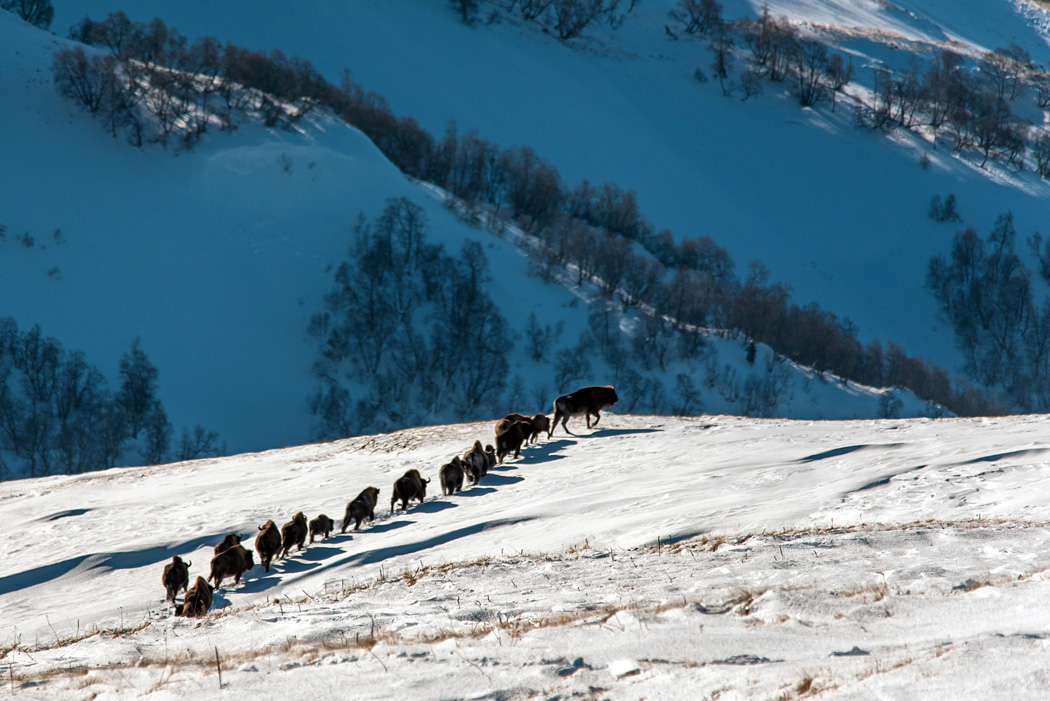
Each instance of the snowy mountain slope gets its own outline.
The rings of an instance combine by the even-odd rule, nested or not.
[[[11,626],[0,640],[0,666],[10,666],[8,685],[29,698],[206,694],[219,688],[214,659],[219,656],[225,694],[276,699],[306,689],[330,695],[349,685],[368,698],[545,698],[589,694],[612,698],[794,698],[812,690],[828,698],[1022,697],[1042,695],[1050,685],[1045,661],[1048,521],[1050,509],[1044,417],[836,422],[765,421],[715,415],[688,419],[607,415],[593,432],[572,421],[579,435],[542,440],[459,494],[442,498],[432,481],[425,503],[389,514],[389,485],[408,467],[435,478],[438,465],[491,432],[492,423],[444,426],[192,463],[0,484],[0,517],[25,529],[0,545],[0,618]],[[297,510],[339,518],[344,503],[369,483],[382,489],[376,521],[279,561],[269,575],[255,567],[237,587],[228,581],[216,592],[216,612],[200,622],[172,618],[159,581],[162,565],[175,553],[192,560],[191,577],[206,574],[212,546],[229,530],[250,538],[267,517],[283,523]]]
[[[160,372],[160,396],[175,427],[199,424],[218,432],[233,453],[301,443],[311,438],[307,397],[314,385],[309,371],[316,350],[306,339],[306,324],[332,283],[332,268],[344,259],[357,214],[376,217],[390,197],[406,197],[423,207],[430,223],[428,237],[455,254],[466,239],[482,240],[492,273],[489,292],[519,335],[531,311],[544,323],[569,329],[554,350],[573,346],[586,325],[588,290],[572,291],[528,277],[528,263],[513,241],[462,224],[428,188],[409,182],[358,132],[321,111],[309,116],[298,131],[269,131],[249,122],[232,134],[211,133],[190,152],[153,146],[135,149],[107,135],[96,122],[56,94],[48,71],[54,51],[69,43],[27,26],[7,12],[0,14],[0,37],[9,48],[0,77],[5,94],[20,96],[0,115],[5,166],[0,178],[6,238],[0,241],[0,294],[6,302],[4,312],[25,328],[36,325],[110,374],[135,338]],[[800,418],[846,418],[877,415],[885,391],[842,384],[784,364],[790,378],[778,409]],[[753,368],[745,363],[742,342],[712,337],[710,356],[666,371],[665,387],[673,392],[675,373],[688,372],[701,386],[707,360],[730,385],[752,375],[763,377],[776,365],[764,347]],[[556,391],[551,366],[519,357],[514,364],[527,394],[516,409],[543,411]],[[700,388],[704,409],[716,412],[740,411],[737,404],[711,388]],[[922,415],[936,411],[902,391],[902,415]],[[604,369],[597,364],[587,382],[608,382]],[[34,239],[30,247],[20,240],[25,232]]]
[[[262,3],[249,21],[238,7],[186,3],[175,9],[147,1],[128,9],[110,0],[77,0],[60,10],[55,27],[122,8],[141,22],[156,14],[192,37],[207,33],[259,48],[275,47],[307,57],[330,77],[348,67],[357,81],[387,97],[396,113],[415,117],[434,134],[442,134],[449,119],[502,145],[528,145],[555,164],[569,183],[611,181],[637,192],[641,208],[656,226],[687,236],[709,235],[729,250],[741,269],[757,257],[805,303],[815,301],[858,324],[862,339],[896,340],[912,352],[956,370],[958,362],[951,333],[937,321],[935,303],[922,288],[928,258],[947,247],[954,228],[927,219],[931,196],[955,192],[965,222],[985,231],[1002,211],[1013,210],[1022,237],[1039,228],[1050,188],[1030,174],[1015,176],[992,168],[980,170],[911,136],[893,140],[855,129],[849,111],[799,110],[793,98],[774,89],[745,103],[722,97],[716,84],[697,85],[692,73],[712,60],[702,41],[670,40],[664,29],[671,0],[641,3],[618,31],[596,29],[588,39],[567,44],[505,15],[503,23],[463,27],[446,3],[426,0],[401,3],[394,12],[381,2],[303,3],[291,14],[281,5]],[[940,0],[881,3],[864,0],[772,4],[795,20],[849,28],[843,47],[853,53],[860,83],[870,86],[876,63],[903,61],[895,36],[930,42],[967,42],[973,52],[1016,40],[1044,64],[1050,53],[1033,8],[1028,3]],[[728,2],[726,17],[754,16],[762,2]],[[928,171],[917,166],[923,152],[933,160]]]

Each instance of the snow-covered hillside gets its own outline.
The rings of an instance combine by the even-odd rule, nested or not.
[[[390,198],[403,196],[422,206],[429,222],[428,238],[455,254],[467,238],[482,241],[492,275],[489,292],[519,338],[515,367],[523,392],[509,409],[532,412],[547,409],[554,394],[571,388],[555,387],[553,367],[525,360],[520,337],[530,311],[543,323],[567,329],[553,351],[576,345],[594,295],[533,279],[513,236],[500,237],[460,222],[428,188],[409,181],[359,132],[322,111],[310,115],[295,131],[269,130],[248,122],[231,135],[212,131],[191,152],[152,145],[137,149],[107,135],[90,117],[56,94],[50,75],[52,56],[69,42],[28,26],[6,11],[0,14],[0,42],[9,49],[1,58],[0,90],[14,98],[0,116],[0,137],[6,166],[0,174],[0,212],[8,234],[0,243],[0,293],[7,303],[2,311],[25,329],[37,325],[113,377],[118,358],[137,338],[160,374],[160,396],[175,427],[199,424],[216,431],[232,453],[295,444],[310,440],[310,367],[316,352],[306,336],[307,322],[332,284],[332,268],[344,258],[357,216],[376,217]],[[872,417],[899,399],[901,416],[937,412],[904,391],[895,395],[826,379],[789,364],[775,363],[769,350],[762,347],[753,366],[745,362],[743,342],[712,337],[708,355],[667,369],[662,384],[673,400],[676,374],[690,374],[699,391],[691,411],[738,412],[743,405],[734,395],[750,376],[760,380],[778,374],[778,414],[804,418]],[[74,10],[98,14],[112,8],[61,6],[56,30]],[[580,384],[609,382],[605,368],[597,362]],[[519,41],[536,42],[533,34],[520,33]],[[621,326],[629,335],[632,321],[628,317]]]
[[[606,415],[594,431],[570,421],[578,435],[543,439],[456,496],[439,495],[437,466],[492,432],[491,422],[434,427],[223,459],[0,484],[0,518],[19,530],[0,545],[0,660],[5,689],[20,698],[197,697],[222,691],[227,697],[275,699],[301,695],[376,698],[748,698],[1036,698],[1050,690],[1047,659],[1050,490],[1044,417],[833,422]],[[297,511],[341,518],[344,504],[368,484],[382,489],[376,520],[281,560],[268,575],[256,566],[237,587],[228,580],[216,591],[214,612],[200,621],[173,618],[160,581],[162,567],[175,554],[191,560],[190,576],[207,575],[212,548],[229,531],[251,540],[267,518],[283,523]],[[409,467],[432,479],[425,503],[389,513],[390,485]]]
[[[698,85],[692,74],[712,61],[704,40],[671,40],[664,29],[673,0],[642,1],[618,30],[599,28],[568,44],[504,14],[502,23],[465,27],[443,0],[407,0],[395,11],[379,0],[335,4],[307,0],[290,13],[284,3],[258,2],[249,18],[239,6],[199,2],[167,3],[145,0],[127,8],[118,0],[70,0],[57,9],[55,27],[60,30],[87,15],[97,18],[121,9],[140,22],[158,15],[190,37],[210,35],[260,49],[275,47],[310,59],[334,81],[346,67],[359,83],[387,98],[396,113],[413,117],[440,136],[450,120],[504,146],[527,145],[554,163],[567,181],[613,182],[637,192],[640,206],[656,226],[687,236],[708,235],[727,248],[741,267],[758,258],[805,303],[815,301],[858,324],[862,339],[892,340],[955,371],[959,365],[950,331],[936,320],[936,304],[923,289],[927,260],[947,247],[955,228],[927,219],[931,196],[955,193],[964,222],[986,232],[1000,212],[1013,211],[1021,237],[1041,228],[1050,188],[1030,173],[1018,176],[994,168],[978,169],[913,137],[894,139],[855,129],[849,110],[800,109],[793,98],[774,89],[746,102],[722,97],[716,82]],[[1029,0],[811,0],[769,3],[772,11],[811,25],[852,56],[859,84],[871,86],[874,65],[906,61],[904,48],[924,54],[944,44],[974,53],[1015,42],[1031,52],[1036,63],[1050,64],[1046,14]],[[723,1],[727,19],[757,15],[765,0]],[[933,166],[924,170],[918,164],[925,152]]]

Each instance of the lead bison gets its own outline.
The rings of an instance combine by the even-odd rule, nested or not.
[[[293,546],[297,546],[300,551],[303,549],[308,533],[308,527],[307,520],[303,512],[298,512],[291,521],[283,525],[281,530],[282,542],[281,558],[286,558]]]
[[[260,559],[260,564],[264,567],[266,572],[269,572],[271,561],[280,551],[282,546],[282,539],[281,534],[273,520],[269,520],[264,525],[259,527],[259,533],[256,538],[255,543],[255,547]]]
[[[212,604],[212,586],[206,582],[203,577],[198,576],[193,587],[188,590],[185,596],[181,608],[176,608],[175,616],[196,617],[201,617],[206,615]]]
[[[214,587],[218,588],[224,578],[231,576],[235,578],[235,585],[239,583],[240,577],[254,566],[253,556],[251,551],[238,544],[231,547],[214,557],[211,562],[211,571],[208,579],[214,581]]]
[[[567,421],[573,415],[586,414],[587,428],[593,427],[590,420],[592,414],[595,418],[594,425],[596,426],[600,418],[600,410],[614,405],[619,399],[613,386],[590,386],[578,390],[570,394],[558,397],[555,401],[553,406],[555,416],[551,423],[547,438],[551,437],[559,421],[566,432],[572,434],[567,427]]]
[[[166,599],[174,603],[177,594],[179,590],[187,590],[188,584],[188,568],[192,563],[188,561],[184,561],[177,555],[172,557],[172,562],[166,565],[163,570],[162,581],[165,587],[167,594]]]
[[[354,531],[358,531],[361,523],[366,517],[371,521],[375,519],[374,509],[378,502],[379,488],[367,487],[352,501],[347,504],[346,510],[342,524],[341,533],[345,533],[351,521],[355,521]]]
[[[425,500],[426,486],[431,479],[423,480],[418,470],[414,469],[410,469],[400,478],[394,483],[393,492],[391,500],[391,513],[393,513],[395,503],[400,499],[403,511],[407,510],[407,505],[410,500],[416,499],[421,503]]]

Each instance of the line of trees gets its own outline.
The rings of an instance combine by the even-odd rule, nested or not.
[[[1002,392],[1009,402],[1028,411],[1050,411],[1050,297],[1037,304],[1033,293],[1032,274],[1016,252],[1016,230],[1011,212],[998,217],[986,239],[973,228],[967,228],[954,235],[949,253],[936,255],[929,262],[926,286],[940,303],[942,312],[956,333],[956,344],[966,360],[966,371],[976,382]],[[1050,250],[1035,233],[1027,242],[1039,260],[1044,278],[1050,277]]]
[[[333,290],[325,296],[323,310],[311,316],[308,331],[320,349],[312,370],[319,383],[311,402],[318,438],[332,438],[431,422],[438,418],[477,416],[482,411],[498,412],[498,401],[507,385],[509,369],[508,355],[513,348],[508,324],[484,288],[490,279],[487,259],[479,243],[467,240],[456,257],[448,254],[442,245],[427,242],[427,222],[423,209],[404,198],[390,200],[379,218],[368,223],[362,215],[354,229],[348,258],[335,270]]]
[[[786,288],[770,281],[762,266],[754,264],[743,282],[736,277],[733,260],[709,237],[677,239],[670,231],[657,231],[641,214],[634,193],[612,184],[567,186],[554,166],[527,147],[504,148],[480,138],[475,130],[461,135],[454,122],[438,140],[411,119],[396,117],[383,98],[360,87],[345,73],[338,87],[317,76],[308,62],[274,52],[264,55],[226,44],[215,59],[200,65],[229,67],[197,73],[185,56],[203,51],[180,52],[169,47],[182,45],[173,30],[162,31],[163,22],[155,20],[145,27],[128,23],[117,13],[98,25],[86,19],[75,33],[110,47],[112,59],[129,52],[137,63],[162,69],[161,56],[180,65],[186,86],[219,86],[221,114],[241,96],[250,95],[249,108],[257,110],[270,99],[291,119],[320,104],[363,131],[398,168],[411,177],[439,185],[461,199],[471,212],[486,207],[497,216],[515,221],[537,246],[537,272],[548,275],[557,266],[572,265],[579,282],[594,281],[626,310],[641,304],[665,321],[662,326],[686,335],[685,347],[697,348],[698,326],[716,326],[767,344],[787,358],[849,379],[877,385],[900,384],[925,399],[965,414],[997,410],[972,390],[953,387],[943,370],[903,354],[896,345],[885,354],[877,342],[862,348],[853,325],[814,304],[801,308],[791,303]],[[784,74],[781,49],[764,48],[769,36],[785,33],[785,23],[765,14],[750,28],[770,76]],[[165,42],[126,39],[143,34],[169,37]],[[193,46],[220,46],[216,39],[202,39]],[[164,46],[168,49],[123,48],[129,46]]]
[[[0,0],[0,10],[5,10],[14,13],[27,22],[42,29],[48,29],[53,21],[54,11],[51,0]]]
[[[191,432],[184,429],[181,440],[174,442],[174,430],[157,395],[158,374],[137,340],[119,362],[119,388],[111,391],[102,372],[88,364],[82,352],[65,350],[56,339],[45,336],[38,326],[22,332],[12,318],[0,319],[0,477],[27,474],[31,476],[88,471],[132,463],[158,464],[171,458],[188,459],[222,454],[217,435],[198,426]]]
[[[192,146],[211,126],[230,131],[249,113],[259,115],[266,127],[290,127],[319,105],[327,85],[311,63],[273,51],[265,55],[205,36],[189,45],[185,37],[158,18],[146,24],[133,22],[122,12],[116,12],[97,23],[86,17],[71,28],[70,38],[105,51],[89,53],[79,46],[58,51],[51,67],[57,90],[99,117],[114,136],[124,132],[132,144],[140,147],[145,140],[166,145],[176,134],[184,146]]]

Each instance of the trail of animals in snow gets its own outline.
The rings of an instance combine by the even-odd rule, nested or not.
[[[215,591],[212,613],[200,620],[174,618],[159,581],[163,566],[177,553],[200,568],[226,533],[252,533],[267,519],[299,507],[314,513],[346,503],[365,484],[390,484],[409,468],[428,475],[492,423],[432,427],[223,459],[16,482],[0,485],[0,514],[21,533],[0,545],[0,620],[5,622],[0,661],[20,697],[207,693],[217,689],[220,668],[224,694],[247,698],[346,691],[368,698],[686,698],[790,698],[816,692],[825,698],[1034,697],[1048,689],[1047,532],[1050,508],[1045,417],[835,422],[604,415],[596,429],[524,447],[519,460],[495,466],[483,481],[451,496],[429,495],[423,503],[312,545]]]

